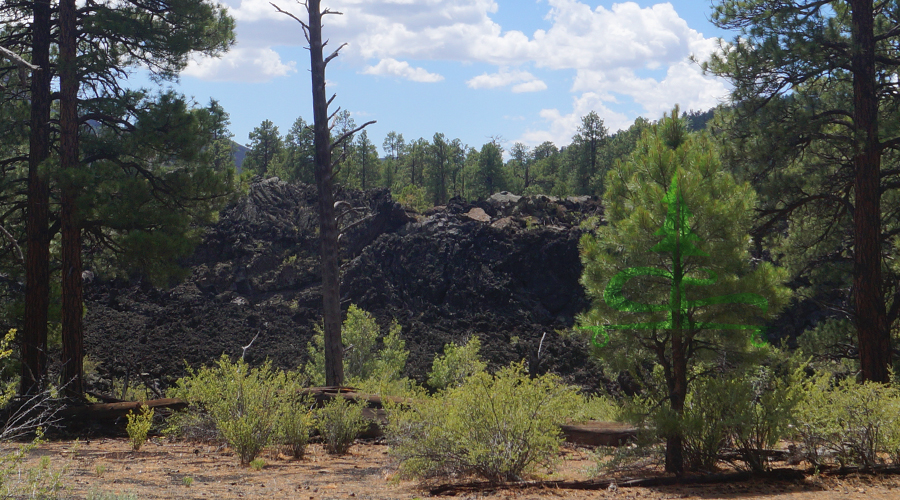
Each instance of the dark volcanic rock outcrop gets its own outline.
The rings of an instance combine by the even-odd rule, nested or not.
[[[422,380],[436,352],[446,343],[478,335],[483,340],[485,357],[496,365],[526,358],[541,371],[554,371],[588,387],[601,383],[582,345],[561,335],[588,304],[578,280],[581,270],[577,249],[580,220],[602,212],[596,199],[558,200],[544,197],[528,198],[502,194],[473,206],[456,199],[423,215],[408,214],[383,190],[339,193],[338,198],[365,210],[350,217],[366,218],[342,239],[342,304],[356,303],[386,324],[395,319],[400,323],[411,354],[407,369],[410,375]],[[294,367],[306,360],[305,348],[321,315],[315,187],[287,184],[273,178],[253,185],[248,195],[226,210],[187,263],[191,277],[171,289],[159,290],[137,279],[128,282],[95,280],[87,287],[87,351],[100,364],[101,387],[111,376],[144,373],[165,385],[184,373],[185,361],[194,366],[212,361],[224,352],[235,356],[258,334],[246,357],[256,363],[266,358],[283,367]],[[543,345],[539,364],[535,357],[542,337]]]

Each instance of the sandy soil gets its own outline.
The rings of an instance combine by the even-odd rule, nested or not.
[[[55,442],[43,444],[30,453],[28,461],[37,464],[41,456],[50,456],[52,465],[68,467],[64,479],[67,489],[64,497],[82,499],[105,492],[132,495],[139,499],[413,499],[430,496],[418,483],[396,480],[396,467],[387,455],[387,446],[362,442],[354,445],[349,455],[338,457],[327,455],[319,445],[311,445],[304,460],[294,460],[272,453],[262,456],[267,463],[261,471],[239,466],[236,456],[226,449],[187,443],[175,443],[154,439],[138,452],[133,452],[125,439],[101,439],[80,442],[73,446],[73,442]],[[861,476],[841,478],[810,478],[804,481],[767,483],[760,481],[733,484],[647,488],[623,488],[593,492],[547,489],[503,490],[458,496],[465,500],[607,498],[660,500],[664,499],[817,500],[873,499],[883,500],[900,498],[900,478],[892,476],[878,477]],[[587,450],[571,448],[563,450],[558,471],[545,479],[587,479],[586,471],[593,463]]]

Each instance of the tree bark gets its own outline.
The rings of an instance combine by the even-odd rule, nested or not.
[[[26,270],[25,314],[23,334],[21,338],[21,373],[20,392],[24,394],[42,390],[47,371],[47,352],[48,316],[50,281],[49,260],[49,185],[42,165],[49,156],[51,74],[49,60],[51,37],[51,8],[49,0],[36,0],[33,4],[32,47],[32,64],[41,69],[32,71],[31,89],[31,103],[28,178],[26,209]]]
[[[890,382],[891,353],[890,338],[884,294],[881,267],[880,163],[881,159],[878,131],[878,102],[875,63],[874,9],[872,0],[851,0],[853,50],[851,64],[853,75],[854,111],[858,148],[853,159],[855,174],[854,182],[855,208],[853,217],[854,231],[854,295],[858,341],[863,380]]]
[[[684,269],[682,259],[682,237],[684,230],[685,219],[682,213],[683,208],[679,194],[676,194],[677,221],[676,225],[675,246],[673,254],[673,276],[670,303],[671,308],[672,344],[672,376],[668,382],[670,407],[679,419],[683,414],[687,391],[687,357],[683,326],[682,294],[683,286]],[[665,470],[680,477],[684,473],[683,434],[679,426],[675,426],[676,430],[667,437],[665,459]]]
[[[79,164],[78,143],[78,121],[77,102],[79,83],[76,55],[77,31],[75,0],[60,0],[60,32],[59,55],[60,81],[60,159],[62,172],[61,195],[62,261],[62,382],[66,396],[77,399],[83,398],[83,309],[81,235],[78,213],[77,200],[80,190],[76,172]]]
[[[322,14],[320,8],[320,0],[308,0],[307,7],[309,17],[308,28],[314,116],[314,139],[316,154],[315,176],[318,192],[318,204],[320,223],[324,333],[325,377],[327,386],[340,386],[344,382],[343,361],[343,349],[341,337],[340,286],[339,250],[338,239],[339,234],[335,214],[333,190],[333,173],[327,97],[325,82],[325,73],[326,63],[323,56],[322,30]]]

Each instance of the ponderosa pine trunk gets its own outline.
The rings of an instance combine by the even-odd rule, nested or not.
[[[852,0],[852,55],[851,64],[853,76],[854,122],[856,126],[857,150],[853,159],[855,207],[853,216],[854,232],[854,274],[853,278],[856,322],[863,380],[890,382],[891,346],[881,268],[881,216],[880,207],[881,189],[880,168],[881,156],[878,132],[878,97],[876,81],[874,19],[873,0]]]
[[[308,29],[310,54],[314,119],[314,139],[316,156],[315,175],[318,192],[318,204],[320,223],[324,340],[325,373],[326,385],[338,386],[344,383],[343,361],[343,350],[341,334],[339,246],[338,241],[339,233],[335,216],[333,189],[333,172],[327,96],[325,82],[325,74],[326,62],[323,55],[322,30],[322,16],[319,0],[308,0],[307,7],[309,16]]]
[[[50,283],[49,256],[50,235],[49,226],[49,185],[44,163],[49,156],[50,143],[51,75],[49,62],[51,39],[51,6],[49,0],[37,0],[32,3],[33,14],[31,63],[40,69],[32,71],[30,89],[31,102],[28,175],[26,210],[26,279],[24,327],[21,338],[21,373],[20,392],[24,394],[42,390],[47,373],[47,344]]]
[[[60,32],[59,55],[60,89],[60,158],[62,178],[61,188],[62,274],[62,362],[61,375],[66,397],[79,399],[83,397],[83,333],[82,244],[77,201],[80,190],[75,172],[78,168],[79,159],[78,146],[78,118],[77,103],[79,83],[76,48],[77,44],[76,0],[60,0]]]
[[[681,212],[682,206],[679,198],[676,205],[678,210],[675,240],[675,245],[673,251],[673,276],[670,300],[670,314],[672,330],[671,334],[672,350],[671,367],[671,375],[668,381],[670,407],[675,415],[680,418],[683,414],[687,393],[687,357],[683,327],[682,292],[684,271],[682,249],[682,233],[684,229],[684,217]],[[683,433],[680,426],[675,426],[675,431],[666,437],[665,471],[681,476],[684,472]],[[677,115],[673,114],[673,118],[677,119]]]

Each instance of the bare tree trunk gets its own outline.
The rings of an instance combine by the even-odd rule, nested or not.
[[[80,190],[75,172],[78,168],[78,124],[77,101],[79,84],[76,54],[77,41],[76,0],[61,0],[60,5],[60,109],[60,152],[63,183],[61,187],[62,265],[62,380],[65,395],[79,399],[83,397],[83,309],[81,232],[77,207],[77,200]]]
[[[851,65],[853,71],[854,119],[857,129],[857,143],[859,148],[853,160],[855,172],[854,184],[855,210],[853,215],[854,233],[854,282],[856,322],[863,379],[888,383],[891,358],[890,334],[884,296],[881,262],[880,166],[881,158],[878,134],[878,107],[875,64],[874,10],[872,0],[851,0],[853,50]]]
[[[30,134],[26,220],[26,280],[24,329],[21,342],[21,374],[20,393],[41,391],[47,372],[47,344],[50,271],[49,266],[49,185],[42,164],[49,156],[51,73],[49,63],[51,36],[51,9],[49,0],[36,0],[33,4],[32,47],[32,64],[40,68],[32,72]]]
[[[330,102],[326,93],[325,71],[328,63],[337,56],[342,46],[325,58],[323,52],[325,44],[322,39],[322,15],[340,13],[321,8],[321,0],[306,0],[305,5],[308,15],[307,23],[272,3],[275,9],[299,22],[303,28],[309,47],[310,54],[314,118],[315,176],[317,186],[320,223],[324,336],[325,377],[327,386],[338,386],[344,383],[340,301],[339,232],[335,211],[333,190],[335,163],[332,159],[332,150],[342,144],[356,133],[375,121],[370,121],[352,130],[348,130],[335,140],[331,141],[331,129],[328,109]]]
[[[330,386],[340,385],[344,382],[341,331],[338,229],[335,214],[333,191],[333,173],[327,97],[325,83],[325,75],[326,63],[323,55],[322,30],[322,16],[319,0],[308,0],[307,6],[309,17],[308,29],[311,66],[314,121],[314,141],[316,153],[315,178],[317,183],[320,226],[322,270],[322,282],[326,384]]]

